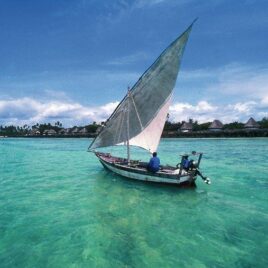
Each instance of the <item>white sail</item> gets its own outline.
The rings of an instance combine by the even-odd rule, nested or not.
[[[151,152],[151,153],[157,151],[157,147],[158,147],[165,123],[171,100],[171,96],[161,108],[154,119],[151,121],[147,127],[143,129],[143,131],[136,136],[131,139],[130,138],[129,144],[141,147]]]
[[[157,59],[153,64],[141,77],[121,102],[110,117],[106,122],[103,128],[90,145],[89,149],[111,146],[125,143],[129,139],[129,144],[138,146],[150,151],[156,151],[160,140],[167,114],[173,89],[175,85],[184,49],[186,44],[193,24],[168,47]]]

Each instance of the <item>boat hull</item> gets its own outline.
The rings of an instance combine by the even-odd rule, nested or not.
[[[186,186],[194,186],[196,177],[191,174],[186,174],[182,175],[176,174],[168,174],[163,171],[161,171],[154,173],[150,172],[145,169],[142,169],[125,165],[121,163],[118,164],[113,162],[112,157],[108,158],[101,154],[96,153],[96,155],[103,166],[114,173],[123,177],[135,180],[154,183],[158,183],[175,185],[182,186],[182,185]]]

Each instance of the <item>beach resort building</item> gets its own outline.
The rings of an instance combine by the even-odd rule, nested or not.
[[[251,117],[244,126],[244,129],[247,130],[256,130],[260,128],[260,125]]]
[[[79,135],[80,133],[80,132],[79,128],[75,127],[71,132],[72,135]]]
[[[59,130],[58,133],[58,134],[63,135],[65,134],[63,133],[65,133],[63,128]]]
[[[187,133],[192,131],[193,130],[193,126],[192,123],[188,122],[183,122],[183,123],[180,129],[180,132]]]
[[[85,135],[89,134],[86,128],[84,128],[86,127],[82,128],[79,132],[80,135]]]
[[[44,131],[43,134],[44,135],[48,136],[52,136],[57,135],[57,132],[53,129],[48,129]]]
[[[58,133],[58,134],[63,135],[68,135],[70,131],[70,128],[62,128]]]
[[[31,136],[37,136],[41,134],[39,130],[37,129],[32,129],[29,134]]]
[[[221,131],[223,130],[223,126],[222,122],[218,120],[215,120],[210,124],[209,129],[211,131]]]

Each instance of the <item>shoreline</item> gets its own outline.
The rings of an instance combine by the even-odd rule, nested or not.
[[[163,132],[162,138],[241,138],[246,137],[244,138],[264,137],[268,137],[268,129],[264,129],[248,130],[241,129],[239,130],[232,130],[212,131],[194,131],[185,133],[167,132]]]
[[[183,133],[179,132],[168,132],[164,131],[161,137],[162,138],[249,138],[264,137],[268,137],[268,129],[259,129],[257,130],[226,130],[214,132],[210,131],[195,131]],[[97,134],[89,134],[87,135],[18,135],[0,136],[0,138],[41,138],[39,139],[46,138],[95,138]]]

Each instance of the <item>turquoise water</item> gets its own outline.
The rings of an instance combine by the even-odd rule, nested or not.
[[[161,141],[159,153],[162,163],[177,164],[179,153],[194,150],[205,152],[201,170],[212,179],[212,185],[209,186],[198,180],[196,189],[180,189],[175,187],[146,184],[123,179],[104,170],[93,154],[85,152],[90,141],[86,139],[0,139],[0,267],[7,267],[233,267],[268,267],[268,139],[167,139]],[[141,151],[134,151],[136,158],[142,158]]]

